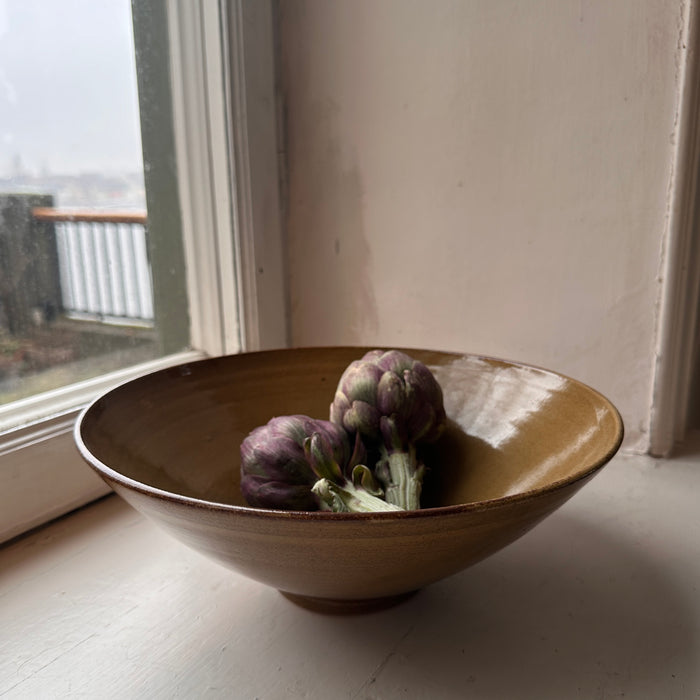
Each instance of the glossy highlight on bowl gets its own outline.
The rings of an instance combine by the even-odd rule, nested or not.
[[[414,349],[401,349],[429,366],[443,389],[449,427],[441,439],[425,451],[426,474],[421,510],[370,514],[265,510],[248,507],[240,492],[240,445],[247,433],[275,416],[299,413],[326,419],[338,380],[346,366],[372,348],[334,347],[263,351],[203,360],[158,371],[128,382],[102,395],[83,412],[76,425],[75,438],[82,457],[120,496],[186,544],[242,574],[273,587],[305,607],[332,612],[352,612],[390,604],[423,587],[460,571],[516,540],[570,498],[617,452],[624,434],[618,411],[605,397],[581,383],[551,371],[506,361],[472,355]]]

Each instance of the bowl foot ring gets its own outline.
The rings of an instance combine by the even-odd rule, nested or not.
[[[281,591],[282,595],[295,604],[305,609],[324,614],[347,615],[369,613],[393,607],[413,597],[418,590],[405,593],[376,598],[362,599],[336,599],[308,596]]]

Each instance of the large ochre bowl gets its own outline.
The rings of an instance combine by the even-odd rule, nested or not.
[[[392,603],[425,586],[460,571],[516,540],[565,502],[611,459],[620,446],[624,428],[616,408],[598,392],[558,373],[526,365],[471,355],[404,348],[405,352],[429,365],[443,390],[449,426],[441,439],[423,453],[427,467],[421,511],[351,514],[267,510],[248,507],[240,492],[240,443],[251,430],[277,415],[300,414],[326,419],[339,377],[350,362],[371,348],[335,347],[281,350],[241,354],[183,364],[135,379],[104,394],[85,410],[76,425],[75,438],[83,458],[126,501],[188,545],[244,575],[274,587],[299,604],[322,610],[343,612],[367,609]]]

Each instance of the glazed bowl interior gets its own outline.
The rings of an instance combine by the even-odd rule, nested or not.
[[[125,384],[100,398],[85,414],[78,434],[89,462],[101,472],[129,485],[212,503],[247,507],[240,491],[240,443],[250,431],[275,416],[299,413],[326,419],[338,379],[348,363],[364,354],[365,348],[320,348],[253,353],[205,360],[160,371]],[[407,351],[430,366],[443,389],[449,428],[440,441],[422,452],[429,469],[424,485],[423,508],[474,504],[545,490],[582,478],[606,462],[619,447],[623,427],[616,409],[601,395],[578,382],[549,371],[514,363],[475,356],[415,350]]]

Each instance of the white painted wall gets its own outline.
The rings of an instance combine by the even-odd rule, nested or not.
[[[647,449],[659,300],[674,158],[683,35],[689,7],[680,0],[555,0],[530,3],[486,0],[294,0],[281,3],[281,78],[285,102],[289,192],[287,220],[291,336],[293,345],[350,344],[421,346],[494,355],[550,367],[589,383],[612,399],[624,415],[629,450]]]

